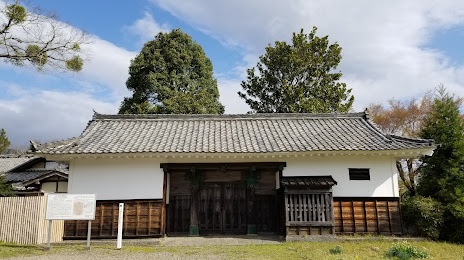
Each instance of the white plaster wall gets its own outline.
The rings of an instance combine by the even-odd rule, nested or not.
[[[68,182],[59,182],[58,185],[58,192],[62,192],[66,193],[67,192]]]
[[[55,193],[56,191],[56,182],[44,182],[46,183],[42,183],[41,188],[41,190],[45,193]]]
[[[359,155],[342,155],[318,156],[314,155],[302,157],[282,156],[259,158],[234,157],[226,158],[206,158],[202,156],[197,157],[157,158],[101,159],[75,159],[70,162],[70,171],[68,183],[68,193],[96,193],[98,200],[152,199],[162,199],[163,183],[163,173],[159,163],[222,163],[245,162],[286,162],[288,166],[283,169],[283,176],[307,176],[330,175],[339,183],[333,187],[333,195],[337,197],[399,197],[398,178],[396,171],[395,160],[392,156],[369,155],[365,156]],[[357,181],[349,180],[348,168],[369,168],[371,181]]]
[[[46,182],[41,184],[41,190],[45,193],[55,193],[56,191],[56,182]],[[58,182],[58,192],[67,192],[67,182]]]
[[[333,196],[338,197],[399,197],[398,184],[398,178],[395,165],[395,161],[392,157],[386,156],[313,156],[314,157],[292,158],[286,159],[287,165],[283,172],[283,176],[308,176],[331,175],[339,183],[333,187]],[[349,180],[349,168],[370,168],[370,180]]]
[[[70,162],[70,170],[68,182],[68,193],[77,194],[96,194],[97,200],[117,200],[140,199],[162,199],[163,195],[163,171],[160,167],[160,162],[153,159],[143,158],[120,159],[114,158],[112,159],[75,159]]]

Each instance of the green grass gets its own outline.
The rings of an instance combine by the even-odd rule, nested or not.
[[[142,253],[146,254],[167,253],[175,255],[182,258],[187,258],[190,256],[230,259],[344,259],[397,259],[386,256],[388,251],[396,242],[384,240],[377,241],[356,241],[322,242],[292,242],[278,244],[264,245],[222,246],[180,247],[154,246],[123,246],[123,252],[116,251],[114,246],[93,246],[91,250],[103,254],[133,254]],[[68,245],[58,246],[54,246],[51,251],[43,251],[43,246],[27,246],[3,243],[0,243],[0,258],[5,258],[41,254],[53,254],[63,252],[74,252],[83,251],[84,246],[72,246]],[[407,242],[412,246],[420,250],[425,251],[430,255],[430,259],[464,259],[464,245],[460,245],[438,242],[422,241],[420,242]],[[340,254],[333,254],[329,252],[338,246],[342,249]]]
[[[36,255],[44,253],[43,249],[44,248],[39,246],[25,245],[21,245],[10,243],[5,243],[0,241],[0,258],[8,258],[20,256]]]

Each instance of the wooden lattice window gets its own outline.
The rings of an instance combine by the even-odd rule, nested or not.
[[[349,171],[349,179],[352,180],[370,180],[370,169],[366,168],[350,168]]]

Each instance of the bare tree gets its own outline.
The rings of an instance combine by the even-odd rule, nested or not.
[[[378,127],[383,131],[388,134],[404,136],[413,138],[417,138],[423,126],[424,119],[431,109],[433,102],[432,94],[428,91],[420,100],[414,99],[403,101],[393,99],[389,100],[389,109],[380,104],[370,104],[368,109],[371,117]],[[396,167],[400,177],[404,185],[408,190],[410,195],[414,195],[416,191],[417,179],[419,172],[420,161],[414,158],[396,160]]]
[[[47,14],[37,8],[29,10],[16,0],[16,3],[0,5],[0,57],[13,64],[19,66],[24,66],[26,61],[39,70],[43,69],[45,65],[66,70],[75,71],[81,71],[84,61],[81,45],[88,43],[88,37],[84,32],[57,20],[53,14]]]

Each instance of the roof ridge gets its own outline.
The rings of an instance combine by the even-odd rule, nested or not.
[[[434,141],[435,140],[431,139],[413,138],[401,136],[390,134],[391,135],[386,135],[394,139],[398,139],[402,141],[405,141],[417,143],[428,143],[430,147],[431,146],[434,145]]]
[[[376,125],[370,118],[368,113],[366,113],[366,116],[362,119],[364,119],[363,122],[367,124],[374,132],[387,142],[390,143],[392,142],[391,138],[387,137],[390,136],[386,134],[376,126]]]
[[[389,142],[393,142],[393,139],[397,139],[403,141],[411,142],[416,143],[424,143],[429,144],[429,146],[435,145],[434,144],[434,140],[430,139],[409,138],[409,137],[400,136],[392,134],[388,134],[384,133],[370,117],[367,108],[366,108],[365,112],[365,116],[364,118],[367,123],[372,127],[375,132],[379,134]]]
[[[190,120],[197,120],[206,119],[210,120],[245,119],[251,119],[255,120],[264,119],[275,119],[279,118],[284,119],[307,118],[320,119],[329,118],[357,118],[365,116],[365,112],[360,112],[356,113],[267,113],[245,114],[95,114],[90,122],[98,120],[116,120],[120,119],[124,120],[171,120],[175,119]]]

